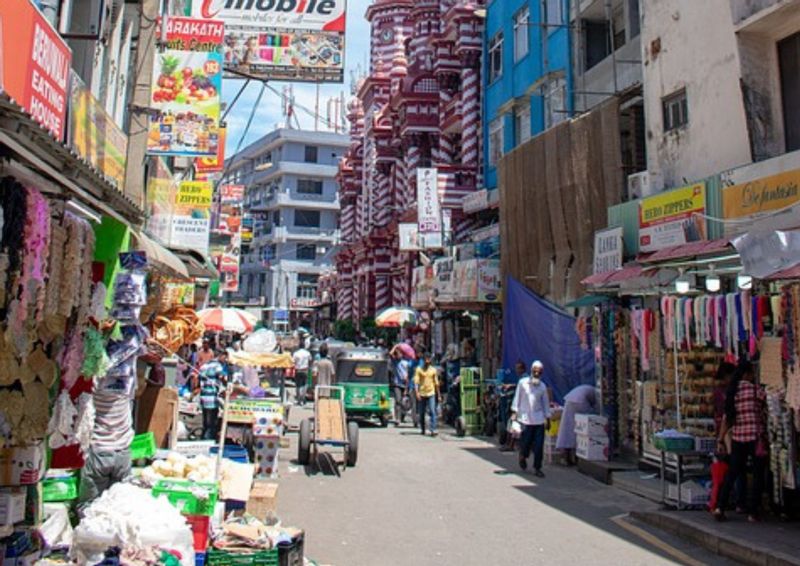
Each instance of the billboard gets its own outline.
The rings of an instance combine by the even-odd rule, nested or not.
[[[344,73],[346,0],[192,0],[187,3],[187,15],[197,18],[223,20],[225,27],[224,65],[228,73],[269,80],[343,83]]]
[[[220,135],[220,116],[222,77],[222,43],[224,36],[224,24],[219,21],[172,17],[168,19],[166,33],[167,47],[157,58],[153,67],[150,107],[154,110],[150,118],[147,145],[147,153],[155,155],[192,156],[217,156],[222,142]]]
[[[242,236],[244,185],[220,185],[218,189],[219,209],[214,227],[211,233],[210,254],[214,263],[220,274],[221,291],[232,292],[238,291],[242,240]]]
[[[128,137],[116,124],[91,93],[77,74],[73,71],[71,75],[70,103],[68,137],[68,144],[82,157],[96,168],[121,191],[124,185],[127,156]]]
[[[704,217],[706,206],[706,188],[704,182],[668,191],[642,200],[640,204],[639,231],[639,248],[641,252],[651,252],[687,243],[706,239],[706,221]]]
[[[215,156],[209,157],[199,157],[195,159],[195,170],[200,175],[207,175],[213,173],[220,173],[224,171],[224,159],[226,136],[226,126],[220,126],[218,136],[217,152]]]
[[[29,0],[0,0],[0,90],[5,92],[30,114],[33,119],[60,141],[64,141],[66,116],[72,54],[70,49],[55,30]]]

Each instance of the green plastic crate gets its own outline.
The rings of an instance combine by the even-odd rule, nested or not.
[[[236,553],[214,549],[210,549],[206,556],[206,566],[279,566],[279,553],[277,548],[253,553]]]
[[[653,440],[653,444],[658,450],[671,453],[685,453],[694,451],[695,447],[695,441],[694,437],[661,437],[657,435],[654,435]]]
[[[206,482],[193,482],[185,480],[173,480],[166,479],[158,481],[152,489],[152,496],[157,497],[165,495],[172,505],[179,509],[185,515],[203,515],[212,516],[218,499],[218,488],[216,483]],[[192,490],[202,489],[209,497],[198,497]]]
[[[74,475],[70,477],[53,478],[44,479],[42,483],[42,501],[48,503],[69,501],[77,499],[79,490],[78,481],[78,477]]]
[[[135,436],[130,446],[131,458],[134,461],[142,459],[152,459],[156,454],[157,448],[154,432],[149,432]]]

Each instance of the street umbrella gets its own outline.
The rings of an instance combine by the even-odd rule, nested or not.
[[[204,323],[206,330],[234,332],[242,334],[252,332],[258,320],[256,316],[243,310],[234,308],[222,308],[216,307],[202,310],[197,313],[199,318]]]
[[[416,358],[416,353],[414,349],[410,344],[404,343],[398,343],[395,347],[402,355],[408,359],[415,360]]]
[[[417,313],[412,308],[406,307],[389,307],[376,315],[375,322],[377,327],[383,327],[400,328],[408,325],[415,326],[417,323]]]

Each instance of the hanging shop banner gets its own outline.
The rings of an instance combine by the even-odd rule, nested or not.
[[[167,49],[158,55],[153,67],[150,107],[155,111],[150,120],[147,148],[149,154],[181,156],[217,156],[221,140],[219,127],[222,78],[222,44],[224,36],[224,24],[220,21],[172,17],[167,20]]]
[[[216,155],[212,157],[199,157],[195,159],[195,171],[200,175],[208,175],[212,173],[219,173],[224,171],[224,159],[226,136],[227,127],[220,126],[218,133],[219,138]]]
[[[0,87],[59,141],[64,141],[68,93],[72,53],[70,49],[55,30],[29,0],[0,0]]]
[[[146,202],[147,206],[147,217],[146,228],[149,235],[159,240],[161,244],[168,246],[171,235],[171,224],[177,186],[171,171],[162,157],[157,157],[152,160],[153,164],[148,170]]]
[[[243,246],[248,246],[252,243],[253,239],[254,225],[254,218],[249,214],[245,213],[242,218],[241,229],[241,237]]]
[[[236,292],[239,288],[240,265],[242,241],[242,223],[243,217],[242,208],[245,189],[243,185],[221,185],[218,189],[219,206],[211,236],[210,253],[212,260],[220,273],[221,291]]]
[[[605,273],[621,269],[623,258],[623,227],[616,227],[595,232],[594,241],[594,249],[593,274]]]
[[[69,116],[68,143],[77,153],[96,168],[122,192],[124,185],[128,142],[128,138],[107,113],[76,73],[71,70],[70,108]]]
[[[766,217],[770,218],[770,227],[775,228],[791,227],[796,224],[796,214],[792,215],[792,209],[793,205],[800,203],[800,170],[792,170],[753,181],[724,188],[722,192],[723,208],[723,215],[726,220],[738,220],[755,222]],[[777,226],[775,222],[782,222],[781,211],[794,218],[786,225]],[[735,232],[742,226],[738,223],[726,225],[730,232]]]
[[[225,48],[224,53],[225,69],[232,74],[266,80],[343,83],[344,74],[346,0],[189,0],[186,12],[196,18],[211,18],[225,21]]]
[[[442,219],[438,187],[438,172],[436,168],[419,168],[417,171],[417,181],[418,227],[420,234],[442,233]]]
[[[470,193],[463,198],[462,203],[462,209],[465,214],[471,214],[482,211],[487,209],[489,205],[488,198],[488,189],[482,189]]]
[[[706,205],[706,191],[705,182],[675,189],[640,201],[639,232],[639,246],[641,252],[650,252],[691,242],[705,240],[707,236],[705,215]]]
[[[500,261],[493,259],[477,259],[478,289],[477,302],[498,303],[501,301],[501,276]]]
[[[399,247],[400,252],[413,252],[422,250],[423,248],[420,241],[420,236],[417,225],[412,223],[401,223],[398,225]]]
[[[195,283],[170,282],[166,282],[161,285],[163,285],[163,301],[171,306],[186,306],[193,307],[195,304]]]
[[[433,265],[417,267],[413,270],[412,277],[412,307],[420,309],[427,309],[435,307],[433,302],[435,291],[435,270]]]
[[[171,222],[170,246],[179,248],[192,249],[204,254],[208,252],[209,244],[210,213],[213,196],[213,187],[211,183],[200,181],[184,181],[179,183],[176,190]]]

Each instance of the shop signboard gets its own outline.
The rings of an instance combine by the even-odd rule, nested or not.
[[[473,214],[487,209],[489,205],[488,200],[488,189],[483,189],[481,190],[477,190],[465,196],[462,201],[462,209],[465,214]]]
[[[454,286],[453,278],[455,267],[455,261],[451,258],[443,258],[435,260],[434,265],[435,279],[434,284],[435,294],[434,292],[436,302],[451,302],[456,293]]]
[[[401,223],[398,225],[399,247],[400,252],[415,252],[423,249],[420,240],[420,235],[416,224],[410,223]]]
[[[290,299],[290,307],[294,309],[306,309],[319,307],[321,303],[318,298],[307,298],[298,297]]]
[[[621,268],[623,259],[623,227],[615,227],[595,232],[594,241],[594,251],[593,274],[612,272]]]
[[[479,259],[477,262],[477,279],[478,283],[477,298],[477,302],[498,303],[501,301],[501,278],[500,261],[495,259]]]
[[[414,308],[425,309],[432,307],[432,302],[434,291],[435,279],[434,275],[435,271],[433,266],[421,266],[414,269],[412,275],[412,305]]]
[[[146,226],[148,233],[163,244],[168,246],[170,241],[172,215],[174,207],[176,184],[170,171],[163,158],[159,157],[153,160],[154,164],[149,170],[148,175],[146,200],[147,208],[147,219]]]
[[[222,291],[235,292],[239,290],[239,283],[242,237],[242,207],[245,189],[243,185],[221,185],[218,190],[219,204],[219,212],[216,216],[216,223],[211,233],[210,244],[210,255],[220,274]]]
[[[213,187],[211,183],[203,181],[182,181],[177,185],[172,213],[169,246],[195,250],[204,254],[208,252],[209,244],[210,216],[213,194]]]
[[[417,224],[422,246],[426,249],[441,247],[443,226],[439,192],[438,187],[438,170],[434,168],[417,168],[417,197],[418,215]]]
[[[30,0],[0,0],[0,87],[23,108],[29,113],[31,117],[60,141],[64,139],[72,53],[68,46]]]
[[[218,132],[219,140],[217,146],[217,151],[215,156],[205,157],[199,157],[195,159],[195,171],[200,175],[208,175],[212,173],[220,173],[224,171],[224,158],[226,138],[227,128],[224,126],[220,126]]]
[[[251,214],[245,213],[242,218],[241,231],[241,235],[242,245],[248,246],[252,243],[254,235],[254,219]]]
[[[72,70],[71,78],[68,143],[76,152],[96,168],[122,192],[124,184],[127,156],[128,138],[105,111],[77,74]]]
[[[222,77],[222,44],[224,36],[224,24],[220,21],[174,17],[167,19],[167,49],[160,53],[153,67],[150,107],[154,112],[150,117],[147,144],[148,154],[199,157],[206,156],[217,157],[222,140],[220,134],[220,116]]]
[[[225,24],[224,63],[226,72],[235,76],[244,76],[265,80],[324,83],[343,83],[344,76],[346,0],[188,0],[186,14],[198,18],[221,19]]]
[[[706,205],[706,183],[698,183],[669,191],[641,200],[639,208],[639,248],[641,252],[651,252],[691,242],[705,240],[707,236],[705,215]]]
[[[727,187],[722,190],[723,216],[726,220],[734,220],[738,222],[726,224],[726,232],[735,234],[737,226],[750,225],[769,217],[770,228],[788,228],[797,224],[796,214],[792,215],[794,205],[800,204],[800,168],[756,180]],[[793,217],[787,225],[781,224],[777,226],[776,222],[782,222],[781,211]]]

